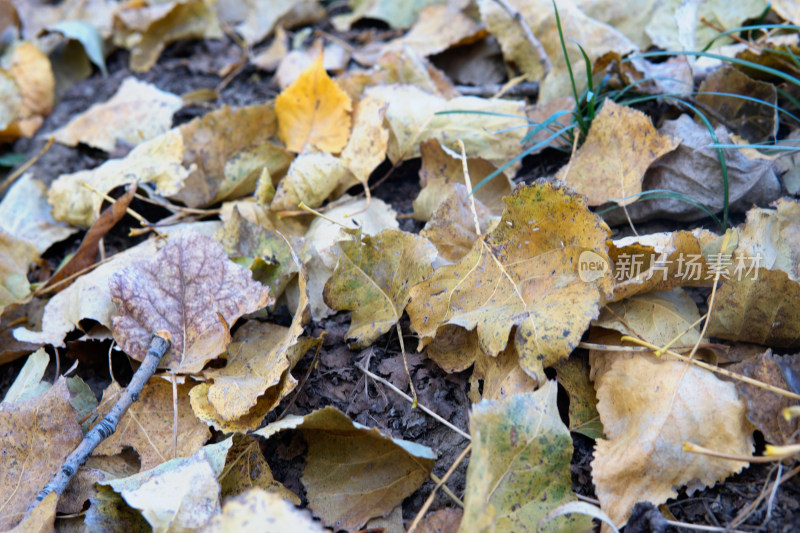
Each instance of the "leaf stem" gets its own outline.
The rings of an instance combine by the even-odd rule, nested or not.
[[[130,383],[107,415],[86,434],[83,440],[78,446],[65,460],[58,472],[36,497],[34,503],[29,507],[29,512],[52,491],[61,496],[72,478],[80,467],[88,458],[97,446],[116,431],[117,425],[128,409],[138,398],[144,386],[150,377],[154,374],[161,359],[170,346],[170,334],[164,331],[154,333],[143,362],[133,376]]]

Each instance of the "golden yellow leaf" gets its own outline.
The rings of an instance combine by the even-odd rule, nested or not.
[[[374,237],[367,235],[340,242],[337,268],[325,286],[324,297],[326,304],[335,310],[351,310],[352,323],[346,335],[353,346],[363,348],[369,346],[398,322],[409,300],[411,288],[433,272],[432,263],[436,253],[432,244],[423,237],[397,230],[386,229]]]
[[[359,101],[354,112],[353,129],[348,143],[342,151],[341,158],[345,163],[354,177],[365,186],[373,170],[385,160],[389,134],[388,130],[384,125],[384,120],[387,104],[377,99],[366,96]]]
[[[469,252],[478,238],[476,221],[481,235],[486,234],[493,216],[480,200],[469,197],[469,193],[463,184],[450,184],[452,190],[445,197],[419,234],[430,240],[436,247],[440,257],[449,262],[457,262]],[[474,204],[475,214],[472,210]]]
[[[301,153],[313,148],[324,152],[338,153],[345,147],[350,133],[350,113],[352,108],[350,99],[327,74],[324,69],[322,54],[315,59],[313,64],[299,76],[296,81],[276,98],[275,107],[279,125],[279,135],[290,151]]]
[[[538,383],[533,379],[520,367],[518,355],[513,344],[509,343],[505,350],[495,357],[487,356],[481,352],[477,355],[472,375],[470,379],[470,398],[473,403],[477,403],[483,399],[490,400],[497,400],[514,395],[535,391],[538,387]],[[478,384],[482,380],[482,389]]]
[[[0,72],[11,78],[18,88],[21,99],[15,113],[3,118],[15,120],[0,130],[0,142],[11,141],[21,137],[32,137],[42,124],[45,117],[51,113],[53,107],[55,82],[49,58],[32,43],[27,41],[21,41],[11,47],[0,59]],[[8,88],[4,87],[4,93],[8,93]]]
[[[606,365],[607,370],[595,378],[598,402],[597,407],[608,440],[598,439],[592,464],[593,478],[602,508],[620,528],[626,522],[635,503],[645,501],[658,505],[677,495],[677,488],[687,485],[690,491],[712,485],[747,466],[746,462],[719,459],[683,451],[684,442],[690,442],[723,453],[748,457],[753,451],[752,428],[745,417],[746,409],[733,384],[721,381],[709,371],[674,360],[661,360],[650,354],[639,354],[628,356],[623,356]],[[615,352],[602,352],[597,357],[602,359],[615,358]]]
[[[80,143],[109,152],[113,151],[118,142],[132,147],[166,132],[172,126],[172,115],[184,105],[179,96],[163,91],[148,83],[129,77],[124,80],[115,94],[108,101],[94,105],[86,111],[72,118],[70,122],[53,133],[56,141],[71,146],[75,146]]]
[[[296,157],[289,167],[287,175],[280,181],[270,207],[273,211],[296,210],[301,201],[310,207],[319,207],[337,188],[342,183],[352,180],[347,164],[340,158],[328,153],[303,153]]]
[[[97,455],[113,455],[119,453],[127,446],[132,447],[139,455],[141,463],[141,471],[149,470],[171,459],[189,456],[202,446],[211,435],[207,425],[197,419],[192,412],[188,396],[190,386],[186,384],[177,384],[177,428],[174,427],[173,394],[172,382],[159,378],[154,378],[149,380],[140,393],[138,401],[134,403],[120,420],[116,432],[100,443],[93,453]],[[116,383],[112,383],[104,392],[98,412],[99,417],[105,416],[117,400],[122,388]],[[177,432],[177,450],[173,445],[173,436]]]
[[[586,140],[569,163],[562,168],[555,178],[566,182],[578,192],[587,195],[590,206],[598,206],[613,200],[622,206],[634,202],[637,198],[632,196],[641,193],[644,174],[651,163],[678,146],[679,140],[657,133],[649,117],[640,111],[617,104],[608,98],[594,120]]]
[[[452,324],[477,331],[483,351],[493,357],[506,348],[513,327],[517,326],[513,340],[520,357],[520,364],[529,375],[541,383],[544,377],[543,369],[571,352],[611,291],[613,281],[609,271],[602,272],[592,281],[582,281],[578,260],[585,251],[607,261],[606,243],[609,230],[599,217],[588,211],[585,199],[560,186],[541,182],[521,189],[505,199],[507,207],[499,224],[488,236],[477,241],[470,252],[459,263],[438,268],[431,277],[414,287],[411,292],[412,299],[407,309],[413,328],[421,335],[421,345],[426,345],[443,325]]]

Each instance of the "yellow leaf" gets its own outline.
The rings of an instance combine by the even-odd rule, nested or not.
[[[39,253],[32,244],[24,240],[18,239],[0,228],[0,315],[6,306],[23,300],[30,293],[30,285],[27,276],[30,265],[39,257]]]
[[[352,108],[350,99],[326,73],[323,64],[323,56],[319,55],[313,64],[299,76],[296,81],[276,98],[275,107],[279,124],[279,135],[290,151],[300,153],[313,148],[324,152],[338,153],[345,147],[350,133],[350,113]]]
[[[645,172],[652,162],[678,147],[679,140],[657,133],[649,117],[640,111],[619,105],[608,98],[594,120],[585,142],[567,165],[560,170],[556,178],[565,182],[578,192],[587,195],[590,206],[597,206],[614,200],[620,205],[627,205],[637,200],[630,197],[642,192],[642,182]]]
[[[296,210],[302,201],[310,207],[318,207],[335,191],[340,184],[347,181],[350,175],[347,165],[342,159],[327,153],[301,153],[290,165],[287,174],[279,183],[270,207],[273,211]]]
[[[449,262],[457,262],[467,254],[471,249],[478,236],[476,228],[476,217],[482,235],[486,233],[490,223],[493,218],[489,209],[478,200],[470,197],[464,184],[450,184],[451,190],[444,198],[424,228],[420,231],[420,235],[428,239],[436,246],[440,257]],[[475,214],[471,211],[474,202]]]
[[[592,281],[582,281],[579,269],[579,258],[583,252],[590,252],[607,261],[606,241],[609,231],[601,219],[588,210],[585,199],[561,187],[542,182],[518,190],[505,200],[507,207],[499,224],[488,236],[477,241],[471,250],[459,263],[438,268],[431,277],[414,287],[411,292],[412,299],[407,309],[413,328],[421,335],[421,345],[426,345],[443,325],[452,324],[477,331],[483,351],[492,357],[505,349],[513,326],[517,326],[513,339],[520,357],[520,364],[530,376],[542,383],[544,367],[551,365],[571,352],[611,291],[613,280],[608,270]]]
[[[11,141],[21,137],[32,137],[41,125],[44,119],[52,110],[53,106],[55,81],[49,58],[31,42],[23,41],[11,47],[0,60],[0,72],[5,80],[3,93],[4,101],[10,91],[12,99],[18,101],[18,106],[12,106],[15,110],[5,111],[4,121],[13,120],[0,130],[0,142]],[[7,87],[8,78],[12,78],[19,92],[17,96],[11,87]]]
[[[314,521],[311,517],[277,494],[258,488],[253,488],[232,499],[226,500],[221,513],[213,517],[202,531],[206,533],[229,533],[235,531],[241,533],[259,533],[265,531],[290,531],[298,533],[322,533],[326,531],[319,523]]]
[[[657,506],[677,494],[677,488],[687,484],[693,490],[712,485],[746,466],[746,462],[718,459],[684,451],[683,444],[689,442],[723,453],[748,457],[753,451],[752,428],[745,417],[746,409],[733,384],[721,381],[710,372],[679,361],[659,359],[649,354],[641,355],[622,352],[595,380],[598,400],[597,408],[608,440],[598,439],[592,464],[593,478],[602,508],[620,528],[627,520],[636,502],[648,501]],[[594,357],[601,360],[617,357],[615,352],[593,352],[592,368],[596,367]]]

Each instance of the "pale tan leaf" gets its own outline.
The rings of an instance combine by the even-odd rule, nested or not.
[[[322,533],[326,530],[317,522],[286,500],[274,493],[265,491],[259,488],[255,488],[225,502],[221,514],[214,517],[201,531],[205,533],[260,533],[266,531],[290,531],[298,533]]]

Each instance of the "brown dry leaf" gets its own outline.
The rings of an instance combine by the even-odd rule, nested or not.
[[[52,214],[54,219],[87,229],[95,222],[104,198],[85,187],[84,183],[99,193],[107,193],[116,187],[137,181],[141,184],[146,183],[154,183],[158,193],[164,196],[172,196],[180,191],[189,172],[182,164],[185,146],[183,137],[179,129],[173,129],[152,140],[140,144],[123,159],[112,159],[91,170],[81,170],[74,173],[61,175],[52,183],[48,192],[48,201],[53,207]]]
[[[98,243],[127,213],[128,208],[138,188],[133,184],[128,186],[128,190],[111,205],[103,211],[84,237],[78,249],[66,263],[54,274],[47,281],[42,287],[44,288],[59,284],[56,292],[66,289],[70,283],[63,281],[96,263],[98,252]]]
[[[613,200],[620,205],[627,205],[637,200],[634,196],[642,192],[642,181],[646,170],[655,160],[678,147],[680,140],[657,133],[649,117],[640,111],[617,104],[608,98],[594,120],[585,142],[565,167],[556,175],[556,179],[564,181],[578,192],[587,195],[590,206],[598,206]]]
[[[584,532],[591,529],[591,519],[576,514],[558,518],[540,528],[535,527],[550,510],[576,499],[571,487],[570,463],[573,453],[572,440],[558,413],[556,382],[547,380],[538,391],[519,394],[492,401],[484,401],[474,406],[470,415],[470,431],[472,438],[472,452],[467,472],[466,489],[464,497],[464,512],[459,531],[467,533],[476,531],[506,533],[535,530],[546,532]]]
[[[224,106],[179,127],[185,148],[182,157],[182,164],[189,172],[179,192],[170,196],[192,207],[203,207],[223,200],[236,198],[253,192],[262,170],[266,167],[271,176],[278,177],[283,175],[294,157],[276,142],[275,136],[278,123],[272,102],[264,104],[236,108]]]
[[[478,3],[482,18],[488,29],[500,42],[505,60],[516,65],[532,81],[542,81],[539,94],[539,103],[546,103],[571,92],[569,72],[563,54],[551,0],[524,1],[520,0],[508,0],[508,4],[521,14],[549,60],[553,66],[548,75],[543,79],[544,70],[540,61],[540,55],[526,36],[520,24],[505,11],[501,5],[493,0],[480,0]],[[592,62],[607,52],[613,51],[623,55],[636,49],[636,45],[624,35],[612,27],[589,17],[573,2],[558,5],[562,29],[568,54],[574,73],[578,94],[586,87],[586,77],[583,58],[577,43],[583,47]],[[566,39],[567,35],[575,40]]]
[[[220,39],[223,34],[212,3],[207,0],[148,0],[143,2],[129,2],[122,5],[115,11],[113,36],[115,44],[131,51],[129,65],[133,72],[146,72],[155,64],[160,54],[169,43],[185,39]]]
[[[428,515],[420,522],[416,530],[420,533],[456,533],[460,524],[462,518],[463,512],[459,507],[446,507],[440,509],[435,512]]]
[[[311,208],[320,206],[341,184],[351,182],[353,178],[344,160],[328,153],[303,153],[296,157],[289,167],[287,175],[280,181],[270,207],[273,211],[296,210],[301,201]]]
[[[420,233],[420,236],[427,238],[436,248],[440,257],[451,263],[459,261],[471,250],[475,242],[479,237],[476,228],[477,219],[481,235],[486,234],[492,219],[492,213],[479,200],[470,198],[467,188],[459,183],[451,184],[452,190],[439,205]],[[471,210],[474,205],[475,213]]]
[[[129,77],[124,80],[115,94],[107,102],[96,104],[84,112],[72,118],[70,122],[53,133],[56,141],[71,146],[75,146],[80,143],[111,153],[119,142],[132,147],[166,132],[172,126],[172,115],[184,105],[179,96],[160,90],[151,84]]]
[[[611,301],[617,301],[639,294],[654,291],[664,291],[683,286],[703,286],[713,282],[714,273],[703,255],[700,241],[713,235],[703,230],[651,234],[638,237],[628,237],[609,242],[609,255],[613,262],[613,268],[616,281]]]
[[[196,531],[205,525],[212,517],[220,513],[220,486],[217,480],[223,469],[227,453],[233,442],[229,438],[221,442],[202,447],[191,456],[173,459],[154,468],[125,478],[100,481],[101,486],[109,486],[120,495],[130,507],[140,510],[141,514],[152,527],[153,531]]]
[[[41,321],[41,331],[21,328],[14,329],[14,337],[19,341],[42,344],[51,344],[57,347],[63,347],[65,336],[74,329],[80,328],[80,323],[85,319],[90,319],[108,328],[112,326],[112,316],[116,311],[109,289],[109,278],[118,271],[140,260],[150,257],[158,251],[157,240],[151,239],[117,254],[90,272],[81,276],[65,290],[57,294],[47,302]],[[200,222],[170,226],[169,239],[175,239],[188,232],[198,232],[212,236],[219,226],[219,222]]]
[[[659,130],[660,134],[682,140],[677,149],[667,154],[651,165],[646,174],[643,183],[643,191],[662,189],[679,192],[716,213],[721,212],[723,207],[723,179],[717,150],[709,146],[714,142],[705,126],[696,123],[685,113],[675,120],[667,120]],[[730,207],[731,212],[743,212],[754,204],[767,205],[780,195],[780,187],[775,174],[773,161],[749,158],[735,149],[723,149],[727,165]],[[686,222],[708,216],[705,212],[673,197],[639,201],[626,207],[627,212],[633,222],[664,218]],[[628,219],[620,208],[606,214],[604,218],[612,224],[625,223]],[[724,127],[718,127],[715,131],[720,143],[730,143],[729,137]]]
[[[69,403],[70,395],[66,380],[62,377],[44,394],[16,404],[0,403],[0,447],[3,457],[3,466],[0,470],[0,520],[0,530],[9,530],[21,521],[35,496],[52,478],[67,456],[79,444],[83,437],[75,410]]]
[[[737,380],[735,384],[740,394],[747,402],[747,419],[762,432],[766,441],[776,445],[787,445],[797,443],[800,429],[800,418],[786,420],[782,414],[783,409],[798,405],[798,401]],[[731,371],[785,390],[793,390],[789,377],[800,376],[800,358],[796,355],[775,356],[769,349],[755,360],[742,362],[727,367]]]
[[[475,359],[475,366],[470,379],[470,400],[474,403],[479,403],[482,399],[491,400],[497,400],[517,394],[532,392],[538,388],[538,383],[533,379],[520,367],[518,355],[513,344],[509,344],[506,349],[495,357],[491,357],[480,352]],[[482,381],[482,388],[479,387],[479,381]]]
[[[277,494],[258,488],[253,488],[234,498],[226,501],[220,514],[213,517],[210,521],[201,531],[205,533],[261,533],[265,531],[291,531],[297,533],[323,533],[327,530],[305,513]]]
[[[0,228],[17,238],[31,242],[41,254],[55,243],[63,240],[79,230],[63,223],[59,223],[54,220],[50,212],[51,208],[46,199],[46,188],[42,182],[35,179],[32,172],[28,172],[12,185],[0,203]]]
[[[8,92],[7,83],[9,78],[17,85],[21,99],[15,113],[11,114],[3,113],[4,124],[0,124],[0,142],[12,141],[20,137],[32,137],[42,124],[45,117],[51,113],[53,107],[55,82],[50,61],[47,56],[31,42],[22,41],[13,45],[0,59],[0,71],[7,82],[2,84],[4,98]]]
[[[12,529],[8,530],[8,533],[50,533],[55,531],[54,526],[56,514],[56,509],[59,497],[55,492],[51,492],[40,502],[37,505],[25,519]]]
[[[585,199],[560,186],[539,182],[531,186],[521,188],[505,200],[507,207],[499,224],[488,236],[477,241],[471,251],[459,263],[438,268],[431,277],[414,287],[411,292],[412,300],[407,309],[413,328],[421,335],[421,345],[426,345],[446,323],[477,330],[483,352],[494,357],[505,349],[513,326],[517,326],[514,341],[522,366],[529,375],[541,383],[544,377],[543,370],[571,352],[611,291],[614,280],[608,270],[589,282],[580,280],[578,268],[580,254],[589,252],[607,262],[606,240],[609,230],[599,218],[588,210]]]
[[[638,294],[618,302],[610,303],[603,309],[593,325],[615,330],[627,335],[636,337],[658,346],[666,346],[679,337],[675,345],[682,347],[692,346],[700,340],[699,321],[700,317],[696,304],[692,298],[681,289],[677,288],[669,291]]]
[[[30,294],[30,285],[27,276],[30,265],[39,258],[39,253],[33,245],[26,241],[17,238],[0,229],[0,315],[7,306],[20,302]]]
[[[375,428],[370,428],[353,422],[334,407],[326,407],[301,417],[290,415],[253,433],[267,438],[284,429],[301,429],[308,446],[307,461],[302,480],[306,488],[310,508],[329,526],[350,531],[357,530],[373,517],[386,515],[406,497],[415,491],[427,478],[434,464],[435,456],[433,451],[422,445],[388,437]]]
[[[450,373],[463,371],[473,364],[478,358],[483,356],[476,330],[466,330],[458,326],[446,325],[439,329],[436,336],[426,347],[426,355],[437,363],[445,372]],[[479,400],[480,396],[470,397],[475,401]]]
[[[252,280],[250,271],[239,266],[229,260],[220,244],[200,234],[188,233],[170,242],[149,260],[141,261],[114,274],[109,280],[110,292],[120,314],[112,318],[112,327],[116,341],[129,356],[142,361],[154,332],[164,330],[171,334],[172,344],[160,363],[160,367],[183,373],[199,372],[207,362],[221,354],[230,342],[229,329],[241,315],[261,309],[269,303],[270,297],[266,288]]]
[[[590,369],[588,359],[585,354],[572,354],[571,356],[556,363],[553,368],[557,371],[556,379],[566,391],[569,397],[569,431],[580,433],[592,439],[603,438],[603,427],[596,407],[597,403],[595,389],[590,379]]]
[[[781,270],[787,273],[793,281],[800,281],[800,235],[797,231],[800,220],[800,201],[785,198],[781,198],[774,205],[774,209],[755,208],[748,211],[745,226],[739,228],[737,253],[753,257],[760,256],[759,265],[763,268],[774,270]]]
[[[326,73],[323,64],[323,57],[321,53],[311,66],[299,76],[296,81],[276,98],[275,107],[279,125],[279,135],[286,145],[288,150],[298,153],[304,152],[312,148],[331,153],[338,153],[345,147],[350,133],[350,113],[352,108],[350,99]]]
[[[753,143],[769,142],[777,132],[777,90],[773,84],[752,79],[738,69],[730,67],[724,67],[713,72],[700,84],[696,100],[712,112],[707,114],[713,120],[722,121],[743,138]],[[727,93],[756,99],[766,103],[755,102],[751,100],[718,94],[702,94],[706,92]]]
[[[297,505],[301,503],[300,498],[274,479],[269,465],[260,447],[258,439],[248,435],[233,435],[233,444],[227,454],[225,468],[219,478],[221,489],[221,494],[224,500],[252,489],[263,490],[271,493]]]
[[[461,160],[455,153],[445,151],[437,139],[430,139],[420,143],[421,162],[420,183],[422,189],[413,204],[415,220],[428,221],[441,202],[452,190],[452,183],[466,183]],[[474,192],[475,198],[479,200],[495,215],[500,215],[504,208],[503,197],[511,194],[513,187],[508,175],[502,173],[484,184]],[[467,164],[471,182],[474,187],[496,170],[495,166],[480,157],[467,157]]]
[[[427,239],[407,232],[388,229],[372,237],[354,235],[352,240],[339,242],[338,264],[332,276],[325,285],[324,294],[325,303],[334,310],[351,310],[351,324],[346,335],[352,347],[367,348],[399,321],[410,298],[410,289],[433,272],[432,262],[436,256],[435,248]]]
[[[250,58],[250,63],[262,70],[269,71],[274,71],[279,65],[285,56],[289,53],[290,49],[289,37],[283,26],[278,26],[275,31],[275,35],[270,45]]]
[[[463,141],[468,155],[478,155],[498,167],[519,153],[521,141],[526,131],[521,128],[509,128],[509,117],[499,115],[519,115],[521,125],[525,119],[523,102],[498,99],[486,99],[475,97],[459,97],[448,100],[410,85],[388,85],[368,88],[364,94],[387,102],[386,119],[390,128],[390,134],[387,155],[393,163],[420,156],[420,143],[432,137],[450,148],[458,138]],[[515,172],[519,165],[511,165],[510,172]],[[452,114],[435,114],[452,110]],[[485,113],[497,113],[497,117]]]
[[[190,384],[177,384],[177,429],[174,425],[173,388],[171,382],[161,378],[151,378],[142,390],[138,400],[132,405],[119,422],[116,432],[100,443],[93,453],[97,455],[114,455],[120,453],[125,447],[130,446],[140,455],[141,471],[149,470],[171,459],[189,456],[202,446],[212,436],[207,425],[197,419],[192,412],[188,396]],[[114,404],[123,389],[117,383],[113,383],[104,391],[97,417],[103,417]],[[177,450],[173,445],[173,434],[177,434]]]
[[[388,144],[389,132],[384,123],[384,119],[387,103],[368,96],[361,99],[356,106],[353,117],[353,126],[351,135],[347,144],[342,152],[341,157],[356,180],[367,187],[367,182],[373,170],[384,161]]]
[[[237,0],[219,0],[217,8],[221,18],[226,24],[235,25],[235,29],[242,37],[247,45],[251,46],[261,41],[268,36],[278,24],[288,28],[304,24],[311,25],[325,16],[325,12],[316,0],[300,0],[293,2],[287,2],[283,0],[248,0],[244,2]]]
[[[679,361],[659,359],[649,354],[637,355],[628,358],[622,357],[613,361],[605,372],[595,378],[598,402],[597,406],[608,440],[598,439],[592,464],[593,478],[602,508],[619,527],[625,524],[635,503],[645,501],[658,505],[677,495],[677,489],[688,484],[688,493],[712,485],[747,466],[747,462],[718,459],[683,451],[684,442],[689,442],[723,453],[747,457],[753,452],[752,429],[745,417],[746,409],[733,384],[721,381],[709,371]],[[615,352],[602,352],[599,358],[615,358]]]

